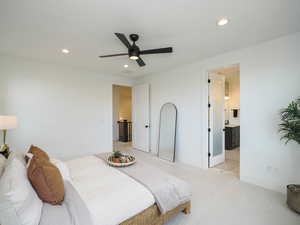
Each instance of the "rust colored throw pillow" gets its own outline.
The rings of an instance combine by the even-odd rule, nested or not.
[[[53,205],[57,205],[61,204],[64,199],[65,192],[64,189],[64,184],[62,176],[58,168],[49,161],[48,160],[37,158],[35,155],[31,160],[27,171],[28,177],[33,187],[40,198],[43,201]]]
[[[47,153],[38,147],[37,147],[33,145],[32,144],[28,152],[29,153],[30,153],[37,157],[38,158],[42,159],[49,160],[49,157]]]

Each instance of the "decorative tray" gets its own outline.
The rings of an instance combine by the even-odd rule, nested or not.
[[[134,156],[121,154],[117,152],[114,153],[114,154],[108,157],[107,162],[110,166],[117,167],[126,167],[134,164],[135,162],[136,164],[136,158]]]

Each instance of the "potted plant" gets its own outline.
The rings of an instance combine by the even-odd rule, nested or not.
[[[290,103],[287,108],[283,109],[281,112],[281,120],[280,127],[279,131],[282,135],[281,139],[286,141],[286,145],[288,142],[293,141],[299,144],[300,146],[300,97],[299,99]],[[290,208],[299,213],[300,213],[300,185],[292,184],[291,184],[287,186],[287,203]]]

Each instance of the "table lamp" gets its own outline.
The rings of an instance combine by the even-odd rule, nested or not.
[[[3,145],[1,145],[0,149],[0,153],[4,155],[7,158],[9,154],[9,147],[6,143],[6,138],[7,130],[14,129],[17,127],[17,120],[15,116],[0,116],[0,130],[4,131],[3,132]]]

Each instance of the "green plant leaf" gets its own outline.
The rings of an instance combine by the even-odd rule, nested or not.
[[[287,108],[282,109],[280,113],[281,117],[281,122],[279,125],[279,132],[281,135],[281,140],[285,140],[286,145],[289,141],[294,141],[300,144],[300,98],[295,101],[292,101],[287,107]]]

